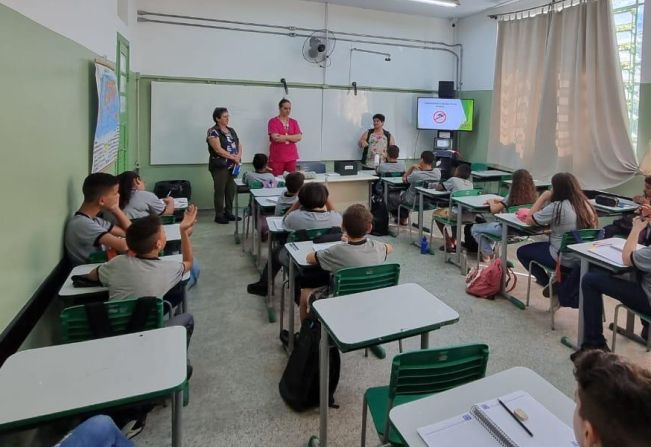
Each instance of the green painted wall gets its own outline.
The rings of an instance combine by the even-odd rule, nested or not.
[[[35,23],[7,7],[0,5],[0,28],[8,38],[0,39],[0,58],[2,65],[0,72],[0,124],[2,159],[0,170],[0,187],[6,197],[6,208],[0,221],[0,236],[4,254],[0,258],[0,272],[3,292],[0,301],[0,331],[5,328],[63,256],[63,231],[66,220],[81,201],[81,182],[89,170],[89,157],[96,114],[96,97],[92,65],[95,55],[83,47]]]
[[[492,98],[492,90],[479,90],[477,91],[463,91],[460,96],[464,99],[474,99],[474,124],[472,132],[459,132],[459,146],[462,158],[465,160],[473,162],[486,162],[487,156],[488,139],[490,128],[490,122]]]

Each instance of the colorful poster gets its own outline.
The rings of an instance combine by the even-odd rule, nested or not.
[[[97,121],[94,141],[93,152],[92,167],[91,172],[96,172],[100,171],[115,161],[117,157],[119,144],[119,113],[120,109],[118,88],[115,72],[106,66],[96,63],[96,81],[98,96],[98,108]]]

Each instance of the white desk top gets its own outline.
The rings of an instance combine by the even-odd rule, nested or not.
[[[342,352],[358,349],[379,343],[431,331],[445,325],[457,322],[459,318],[458,313],[419,285],[411,283],[343,296],[332,299],[319,300],[314,303],[313,307],[319,318],[326,327]]]
[[[175,198],[173,199],[174,203],[174,208],[177,209],[184,209],[188,207],[188,199],[186,198]],[[160,199],[161,203],[165,204],[164,203],[163,199]]]
[[[287,188],[281,187],[283,188],[265,188],[251,189],[250,192],[253,197],[271,197],[283,195]]]
[[[105,287],[81,287],[75,288],[71,278],[75,275],[83,275],[88,273],[103,264],[100,263],[96,263],[94,264],[86,264],[77,266],[72,269],[63,285],[62,286],[59,292],[60,297],[77,296],[98,293],[105,292],[109,289]],[[177,254],[176,255],[164,256],[160,258],[163,260],[182,262],[182,254]],[[187,280],[191,276],[189,271],[183,275],[183,280]]]
[[[473,404],[492,399],[496,397],[520,390],[526,391],[568,426],[572,428],[575,403],[543,378],[529,369],[522,367],[516,367],[495,374],[473,382],[421,399],[395,407],[390,412],[389,417],[393,424],[410,447],[427,447],[416,430],[421,427],[467,412]]]
[[[270,232],[275,233],[283,233],[289,231],[284,228],[283,220],[283,216],[270,216],[266,217],[267,225]]]
[[[167,241],[177,241],[181,239],[180,228],[180,224],[171,224],[167,225],[163,225],[163,228],[166,234],[166,237]]]
[[[471,172],[472,176],[480,178],[495,178],[509,176],[513,174],[512,173],[498,170],[484,170],[482,171],[473,171]]]
[[[536,179],[533,180],[535,187],[540,188],[547,187],[551,187],[551,182],[547,181],[535,180]],[[513,182],[513,180],[512,179],[508,179],[503,181],[503,183],[510,186]]]
[[[467,208],[476,209],[487,209],[488,205],[485,203],[490,199],[498,199],[502,200],[504,197],[494,194],[483,194],[478,196],[454,197],[451,199]]]
[[[306,241],[302,242],[292,242],[285,244],[285,247],[295,263],[302,267],[306,267],[310,266],[306,260],[307,254],[312,251],[318,251],[343,242],[339,242],[341,241],[327,243],[315,244],[311,241]]]
[[[431,197],[446,197],[450,195],[450,191],[440,191],[435,189],[431,189],[422,187],[418,187],[415,189],[419,192],[421,192],[425,195]]]
[[[0,370],[0,394],[5,404],[0,406],[0,427],[7,428],[45,420],[65,412],[79,413],[84,409],[108,407],[110,403],[122,400],[133,400],[167,394],[181,386],[186,378],[186,329],[178,326],[82,342],[51,346],[43,348],[20,351],[9,357]]]
[[[610,238],[592,242],[587,242],[576,244],[568,245],[568,249],[580,256],[587,258],[590,262],[612,270],[619,271],[628,269],[631,267],[626,266],[622,263],[616,263],[611,260],[597,254],[592,251],[598,244],[607,245],[612,241],[616,241],[623,246],[624,239],[618,238]],[[645,248],[643,245],[637,244],[637,249]]]
[[[313,182],[328,183],[347,182],[366,181],[364,182],[374,181],[378,179],[377,174],[373,171],[362,171],[355,175],[349,175],[343,176],[337,173],[332,172],[323,174],[323,173],[318,174],[313,178],[305,178],[305,183]],[[276,178],[279,180],[283,180],[282,175]]]
[[[278,199],[278,196],[265,196],[261,197],[255,197],[254,199],[257,205],[262,208],[268,208],[275,207],[277,203]]]
[[[517,218],[515,213],[498,213],[493,216],[500,222],[507,223],[510,227],[514,227],[520,229],[526,230],[530,230],[536,228],[536,227],[529,225]]]
[[[615,207],[606,206],[602,205],[596,203],[595,199],[591,199],[590,203],[598,210],[612,213],[621,214],[634,211],[641,206],[632,201],[620,198],[619,199],[619,206]]]
[[[404,183],[402,177],[380,177],[380,181],[386,183],[394,185],[401,185],[408,186],[408,185]]]

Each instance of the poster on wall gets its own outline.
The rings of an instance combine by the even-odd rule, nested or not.
[[[106,66],[96,63],[96,81],[98,97],[98,108],[97,121],[93,148],[92,167],[91,172],[98,172],[105,168],[116,160],[118,152],[119,142],[119,96],[118,92],[117,79],[114,71]]]

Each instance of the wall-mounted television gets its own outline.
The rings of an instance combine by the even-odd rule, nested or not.
[[[474,99],[449,99],[429,97],[418,97],[417,104],[418,129],[437,130],[464,131],[473,131]]]

